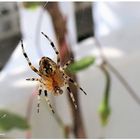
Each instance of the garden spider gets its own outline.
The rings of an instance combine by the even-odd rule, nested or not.
[[[49,99],[47,95],[48,91],[49,92],[56,96],[59,95],[60,95],[64,92],[63,91],[61,88],[65,85],[69,93],[75,107],[77,110],[77,105],[72,92],[71,91],[70,86],[69,88],[68,82],[70,82],[74,84],[76,86],[82,91],[83,91],[85,95],[87,95],[85,91],[73,80],[65,73],[65,70],[70,63],[72,61],[68,61],[62,68],[60,65],[60,58],[59,53],[54,45],[54,44],[47,35],[42,32],[41,32],[48,40],[50,43],[50,44],[54,50],[57,56],[57,63],[54,62],[54,61],[47,57],[42,57],[40,61],[39,62],[39,70],[38,70],[33,66],[26,53],[24,49],[23,42],[21,39],[21,45],[23,54],[28,63],[29,67],[36,73],[41,77],[39,78],[29,78],[25,80],[33,81],[37,81],[40,83],[39,87],[37,109],[37,111],[39,114],[40,98],[42,91],[44,92],[45,98],[48,104],[48,105],[53,113],[54,113],[54,111],[51,104]]]

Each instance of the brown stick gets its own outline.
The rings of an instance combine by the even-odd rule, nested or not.
[[[51,16],[53,23],[53,24],[57,38],[58,42],[58,46],[60,54],[61,59],[61,63],[62,65],[67,62],[70,58],[73,58],[73,54],[69,47],[68,46],[65,36],[67,32],[66,25],[66,20],[62,15],[59,9],[58,3],[56,2],[52,2],[48,3],[46,10],[48,10]],[[70,83],[70,87],[72,91],[74,94],[75,99],[78,106],[78,110],[75,110],[75,109],[71,100],[70,96],[69,95],[69,100],[71,107],[73,119],[74,126],[73,127],[73,131],[76,138],[86,138],[86,135],[83,123],[82,116],[80,108],[80,106],[78,92],[77,88],[73,86]],[[74,75],[69,75],[75,80],[76,80],[76,76]]]

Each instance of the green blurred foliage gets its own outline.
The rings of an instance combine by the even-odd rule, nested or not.
[[[3,131],[9,131],[14,128],[21,129],[21,130],[25,130],[30,128],[28,123],[26,119],[18,115],[4,110],[0,110],[0,130]]]
[[[42,2],[23,2],[23,6],[26,8],[31,10],[35,10],[38,6],[42,5]]]
[[[91,56],[87,56],[83,58],[78,61],[77,61],[73,63],[68,66],[67,70],[72,73],[76,73],[87,68],[92,65],[95,61],[95,57]]]
[[[108,123],[109,118],[111,111],[110,106],[109,108],[109,104],[108,106],[104,100],[103,100],[100,105],[99,107],[99,111],[98,109],[99,113],[102,126],[106,126]]]

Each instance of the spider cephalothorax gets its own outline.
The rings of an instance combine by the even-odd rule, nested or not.
[[[50,103],[47,93],[49,92],[53,94],[54,95],[61,95],[63,92],[62,87],[65,86],[70,94],[70,96],[74,104],[75,108],[77,108],[77,104],[76,103],[72,92],[68,85],[68,82],[70,82],[74,84],[76,86],[82,91],[86,94],[86,92],[73,80],[65,73],[65,70],[70,63],[70,61],[68,61],[65,65],[61,67],[60,64],[60,60],[59,53],[55,47],[53,42],[49,39],[49,37],[42,32],[42,33],[49,41],[57,56],[57,63],[56,63],[51,59],[47,57],[42,57],[39,63],[39,70],[38,70],[33,66],[28,57],[24,49],[23,42],[21,41],[22,48],[23,54],[27,61],[30,68],[40,76],[40,78],[29,78],[25,80],[36,81],[37,81],[41,84],[39,85],[38,100],[38,111],[39,113],[40,97],[43,90],[44,92],[45,98],[49,106],[53,113],[54,113],[54,111],[51,104]]]
[[[57,68],[57,67],[56,63],[49,58],[47,57],[42,57],[39,63],[39,69],[40,73],[47,76],[48,77],[52,76]]]

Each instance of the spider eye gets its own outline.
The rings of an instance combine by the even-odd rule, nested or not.
[[[49,74],[52,73],[53,70],[51,65],[46,65],[44,69],[45,73]]]
[[[46,67],[45,72],[48,73],[52,72],[52,69],[50,68],[47,69]]]

